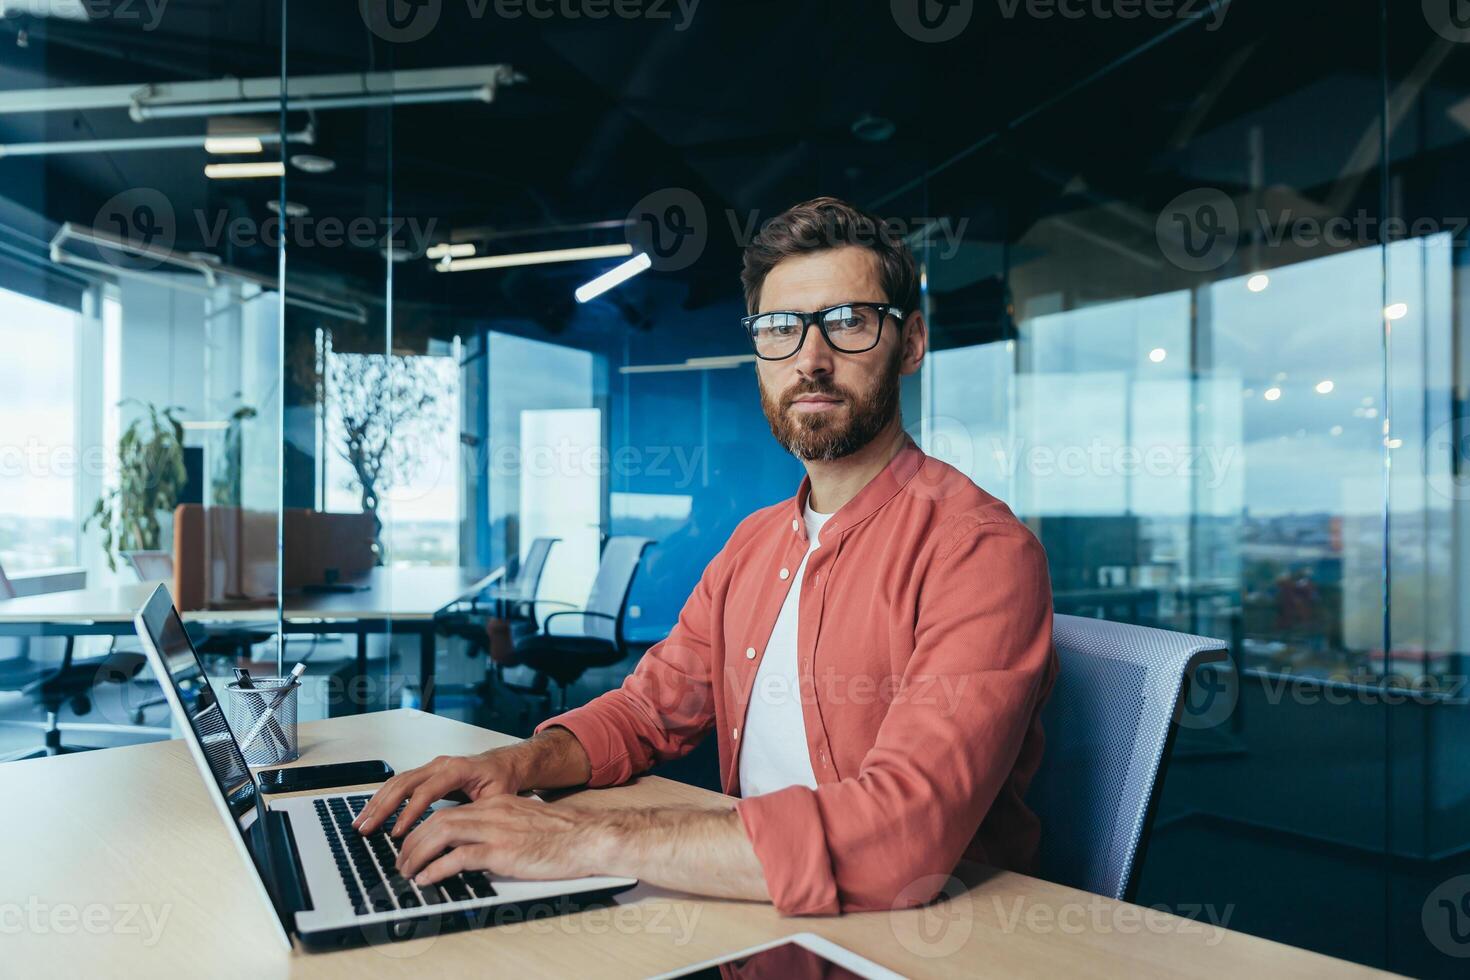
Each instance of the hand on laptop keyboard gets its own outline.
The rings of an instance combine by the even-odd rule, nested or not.
[[[314,800],[314,806],[354,912],[358,915],[493,897],[496,893],[488,877],[481,872],[452,876],[431,885],[415,885],[397,872],[399,842],[385,832],[401,818],[401,810],[390,815],[383,830],[365,836],[353,830],[351,818],[362,811],[369,799],[367,794]]]
[[[352,825],[365,834],[381,830],[401,838],[410,826],[418,822],[434,802],[459,791],[473,801],[496,794],[515,795],[520,789],[512,752],[507,749],[498,749],[476,756],[442,756],[425,765],[396,775],[385,782],[358,813]],[[404,816],[402,826],[393,821],[400,813]]]

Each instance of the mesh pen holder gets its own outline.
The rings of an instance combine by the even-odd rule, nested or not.
[[[254,678],[252,688],[242,688],[237,681],[226,686],[230,724],[247,763],[252,766],[273,765],[293,761],[299,757],[297,729],[297,703],[300,684],[289,678]],[[262,723],[268,712],[270,717]]]

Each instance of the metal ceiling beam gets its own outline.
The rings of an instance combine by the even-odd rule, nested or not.
[[[62,87],[0,92],[0,115],[40,112],[65,112],[124,108],[137,120],[167,115],[170,108],[180,115],[238,114],[244,112],[276,112],[281,108],[282,86],[279,75],[248,79],[227,78],[205,81]],[[294,77],[286,80],[288,110],[315,108],[349,108],[369,102],[342,103],[337,100],[387,99],[395,102],[421,100],[451,91],[490,102],[499,86],[525,80],[508,65],[495,64],[432,69]],[[261,107],[241,110],[242,104]]]

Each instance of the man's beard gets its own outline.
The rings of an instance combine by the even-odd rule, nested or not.
[[[787,451],[803,461],[831,461],[849,456],[869,444],[897,414],[899,405],[899,372],[901,353],[901,348],[887,360],[874,388],[863,398],[829,380],[808,380],[793,384],[776,400],[761,382],[760,389],[762,406],[773,436]],[[833,418],[842,411],[837,407],[821,412],[792,413],[790,409],[795,400],[810,395],[820,395],[842,399],[848,411],[842,421]]]

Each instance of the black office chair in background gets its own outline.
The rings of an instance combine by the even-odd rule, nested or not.
[[[92,710],[92,689],[100,683],[129,683],[142,669],[147,660],[142,654],[110,651],[105,656],[74,660],[75,637],[67,637],[60,662],[42,662],[31,657],[32,645],[30,638],[20,638],[16,644],[17,654],[0,660],[0,691],[12,691],[26,696],[45,713],[45,722],[3,720],[0,724],[42,730],[42,744],[0,754],[0,762],[50,756],[85,750],[90,747],[63,745],[60,718],[61,709],[69,703],[76,715],[86,715]],[[108,724],[67,724],[67,729],[99,733],[137,734],[137,729],[132,725]],[[15,598],[15,589],[0,567],[0,599]]]
[[[536,674],[533,683],[524,685],[504,680],[504,665],[496,664],[496,680],[503,688],[542,699],[547,713],[551,711],[551,687],[554,683],[560,695],[558,711],[566,709],[566,689],[589,669],[615,664],[627,656],[628,648],[623,630],[629,593],[644,552],[654,541],[636,536],[612,536],[605,542],[597,574],[582,610],[559,610],[546,615],[535,634],[515,640],[513,665],[529,667]]]

